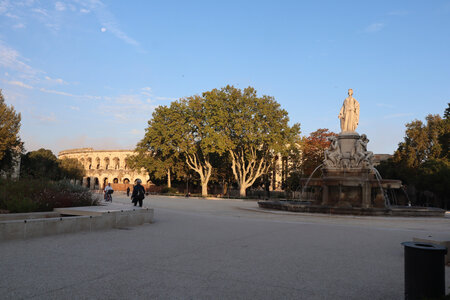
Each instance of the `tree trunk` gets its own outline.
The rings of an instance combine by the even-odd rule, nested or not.
[[[240,186],[240,197],[246,197],[246,189],[247,187],[243,184],[241,185]]]
[[[170,169],[171,168],[167,169],[167,182],[168,182],[167,184],[168,188],[171,188],[171,173]]]
[[[208,196],[208,192],[207,185],[208,187],[208,182],[203,182],[201,183],[202,189],[202,197],[204,197]]]
[[[222,188],[222,192],[224,196],[227,194],[228,188],[228,183],[224,180],[223,179]]]

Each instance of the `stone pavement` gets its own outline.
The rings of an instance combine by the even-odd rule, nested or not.
[[[154,223],[130,228],[115,229],[104,231],[53,236],[27,240],[8,241],[0,244],[0,298],[8,299],[196,299],[403,299],[403,249],[400,242],[412,240],[415,235],[431,234],[450,235],[450,218],[398,218],[314,215],[279,212],[272,213],[258,209],[256,202],[233,200],[211,200],[154,196],[149,196],[143,201],[155,209]],[[446,267],[446,292],[450,294],[450,267]],[[126,197],[114,194],[114,202],[130,203]]]

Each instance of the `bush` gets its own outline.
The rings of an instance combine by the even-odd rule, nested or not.
[[[44,180],[31,180],[24,180],[14,181],[6,180],[0,180],[0,210],[5,210],[11,213],[39,212],[46,211],[51,211],[55,208],[60,207],[66,207],[87,206],[98,205],[98,200],[94,199],[88,189],[80,186],[73,185],[66,181],[55,182]]]
[[[170,187],[172,188],[167,187],[163,187],[161,190],[161,193],[167,194],[167,193],[171,194],[175,194],[179,192],[178,191],[176,188]]]

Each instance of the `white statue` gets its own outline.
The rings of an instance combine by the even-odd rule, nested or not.
[[[341,109],[338,117],[340,121],[341,132],[355,132],[356,129],[359,122],[359,113],[360,109],[358,101],[352,97],[353,93],[353,89],[349,89],[348,92],[349,97],[345,99]]]

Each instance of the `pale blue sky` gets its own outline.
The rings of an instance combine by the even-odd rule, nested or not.
[[[21,137],[28,151],[44,147],[56,152],[69,148],[92,147],[99,149],[132,149],[142,137],[154,107],[167,104],[176,99],[231,84],[241,88],[252,86],[261,94],[272,95],[288,112],[292,122],[300,122],[303,135],[322,127],[339,132],[338,112],[349,88],[353,88],[355,97],[361,106],[359,133],[366,133],[370,139],[369,150],[379,153],[392,153],[404,136],[404,124],[415,119],[423,119],[429,113],[442,115],[450,99],[450,1],[169,1],[120,1],[72,0],[68,1],[0,0],[0,86],[8,104],[12,104],[22,115]]]

